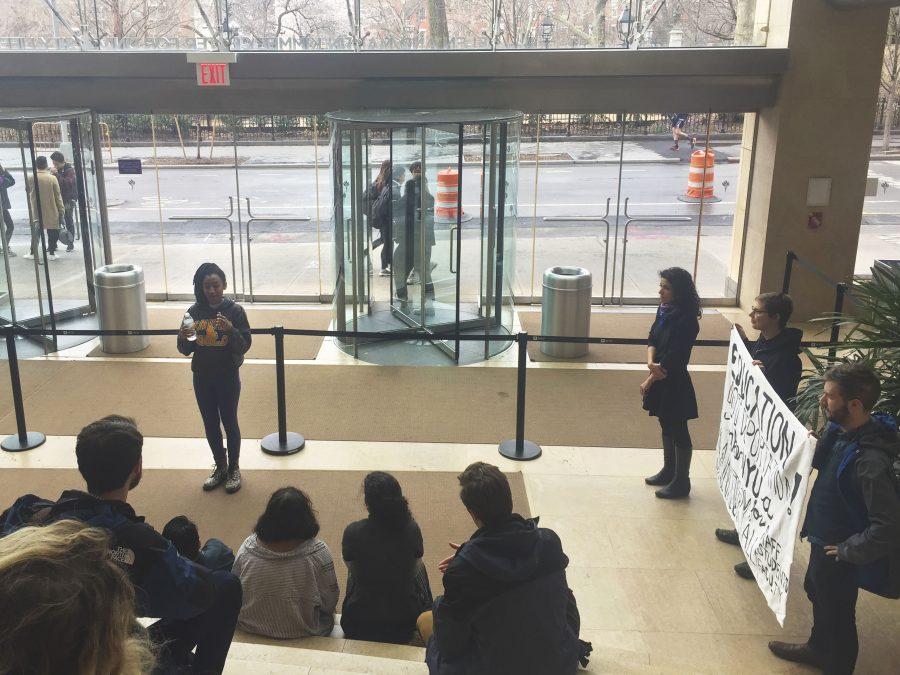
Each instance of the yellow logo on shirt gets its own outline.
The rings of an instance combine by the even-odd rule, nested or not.
[[[206,347],[226,347],[229,343],[229,334],[224,334],[220,335],[216,329],[214,324],[214,320],[206,319],[202,319],[195,322],[196,341],[198,345]]]

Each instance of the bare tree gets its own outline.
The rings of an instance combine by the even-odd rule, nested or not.
[[[450,47],[450,43],[447,16],[447,12],[445,0],[427,0],[427,9],[429,46],[434,49],[446,49]]]
[[[888,152],[891,146],[892,126],[897,103],[900,86],[900,9],[894,8],[890,12],[882,72],[881,83],[881,89],[884,103],[883,118],[882,151]]]

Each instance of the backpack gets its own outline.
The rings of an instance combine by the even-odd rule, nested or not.
[[[49,518],[56,503],[52,500],[47,500],[32,494],[28,494],[18,498],[13,505],[0,515],[0,537],[4,537],[26,526],[44,524]]]
[[[387,221],[390,217],[391,195],[391,190],[390,186],[386,186],[381,192],[375,201],[372,203],[370,211],[370,221],[375,229],[381,229],[381,224]]]

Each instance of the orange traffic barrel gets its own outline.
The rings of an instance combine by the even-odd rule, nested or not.
[[[459,174],[457,170],[453,168],[446,169],[437,173],[437,188],[435,200],[435,220],[438,222],[456,222],[458,214],[458,204]]]
[[[707,201],[720,201],[714,196],[715,164],[715,154],[710,150],[695,150],[691,155],[687,189],[684,195],[678,198],[682,201],[692,202]]]

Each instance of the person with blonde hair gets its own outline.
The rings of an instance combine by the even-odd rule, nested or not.
[[[0,540],[0,673],[73,673],[79,675],[126,675],[150,673],[154,661],[146,635],[136,622],[134,591],[126,575],[111,558],[109,535],[105,530],[86,526],[78,520],[67,519],[42,527],[25,527]]]

